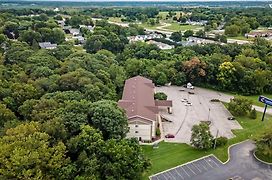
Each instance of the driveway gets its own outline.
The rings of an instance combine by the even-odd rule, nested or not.
[[[255,159],[253,155],[253,151],[255,147],[254,142],[248,140],[241,143],[230,148],[230,153],[229,155],[230,159],[225,165],[216,159],[213,155],[206,157],[200,159],[171,169],[154,175],[149,178],[155,180],[177,180],[181,179],[186,180],[222,180],[234,179],[238,180],[272,180],[272,166],[260,162]],[[188,170],[187,175],[184,170],[186,167],[186,165]],[[195,167],[196,170],[190,169],[188,167]],[[192,173],[188,174],[189,170]]]
[[[230,121],[226,119],[231,116],[231,115],[224,105],[219,102],[211,102],[210,99],[218,99],[226,101],[232,97],[230,96],[224,96],[217,92],[201,88],[195,88],[195,94],[189,94],[187,89],[184,91],[179,91],[183,88],[175,86],[164,86],[162,87],[156,87],[156,92],[163,92],[167,94],[169,100],[172,100],[173,102],[172,114],[168,114],[165,109],[160,109],[160,114],[166,119],[172,122],[162,122],[163,129],[165,134],[174,134],[176,138],[170,139],[166,139],[167,142],[173,142],[190,143],[191,134],[191,130],[194,124],[198,124],[202,121],[211,121],[210,129],[213,136],[217,135],[229,138],[235,137],[231,130],[234,129],[243,129],[237,121]],[[192,106],[186,106],[184,102],[180,100],[185,98],[192,103]]]

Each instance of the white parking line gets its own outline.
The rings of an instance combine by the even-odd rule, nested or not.
[[[186,167],[188,167],[196,176],[196,174],[189,166],[189,164],[187,164]]]
[[[213,162],[218,168],[219,166],[212,158],[211,160],[212,164]]]
[[[176,180],[176,178],[173,174],[172,176],[171,170],[170,172],[168,172],[172,178]]]
[[[166,178],[165,173],[162,173],[162,176],[167,180],[167,176]]]
[[[183,169],[183,167],[180,168],[186,173],[188,177],[192,177]]]
[[[175,170],[176,172],[179,176],[180,177],[183,179],[184,179],[182,175],[180,175],[180,174],[177,170],[176,168]]]
[[[208,169],[205,167],[207,166],[202,164],[204,163],[205,164],[203,161],[199,161],[199,162],[203,168],[207,171]]]
[[[204,159],[207,164],[211,167],[214,168],[206,159]]]
[[[196,163],[192,163],[192,164],[201,174],[202,171],[194,164]]]

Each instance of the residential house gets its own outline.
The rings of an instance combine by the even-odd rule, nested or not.
[[[160,49],[165,50],[173,49],[175,47],[173,45],[169,45],[164,43],[155,41],[154,40],[150,40],[146,43],[151,44],[153,44],[157,45]]]
[[[40,44],[39,42],[39,47],[43,49],[55,49],[57,46],[57,44],[51,44],[51,42],[41,42]]]
[[[132,36],[128,37],[129,41],[129,42],[133,43],[132,42],[142,41],[142,42],[153,39],[158,39],[163,38],[162,34],[152,33],[153,34],[142,35]]]
[[[272,30],[267,30],[265,31],[256,31],[248,33],[245,34],[245,37],[249,38],[249,37],[253,38],[260,37],[264,37],[268,38],[272,37]]]

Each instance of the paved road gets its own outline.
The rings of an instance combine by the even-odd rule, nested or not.
[[[264,164],[256,160],[253,156],[252,151],[254,150],[255,146],[252,141],[249,140],[234,146],[230,148],[230,161],[225,164],[218,164],[217,160],[211,159],[212,156],[207,157],[178,167],[150,177],[150,179],[159,180],[170,180],[174,179],[178,180],[180,179],[187,180],[226,180],[230,179],[243,180],[272,180],[272,166],[270,165]],[[195,167],[196,170],[191,169],[188,170],[187,174],[183,170],[185,166],[191,167]],[[201,169],[205,162],[207,170],[200,171]],[[190,177],[187,175],[190,170],[193,170],[194,173],[189,174]],[[199,163],[202,163],[202,166],[198,166]],[[198,167],[199,171],[197,171]]]

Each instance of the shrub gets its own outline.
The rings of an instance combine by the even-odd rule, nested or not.
[[[227,144],[228,140],[226,137],[220,137],[216,138],[216,147],[218,147],[223,146]]]
[[[154,98],[156,100],[167,100],[167,95],[166,94],[162,92],[157,92],[159,93],[155,93]]]
[[[252,102],[246,98],[244,97],[239,96],[232,99],[231,100],[227,107],[228,107],[229,111],[235,116],[244,116],[246,115],[251,111],[252,107]]]
[[[156,136],[160,136],[161,134],[160,129],[158,128],[156,128]]]
[[[272,161],[272,131],[269,129],[267,129],[261,136],[256,138],[256,155],[263,160],[268,161]]]
[[[257,117],[257,112],[255,108],[251,110],[249,116],[251,119],[256,119]]]

